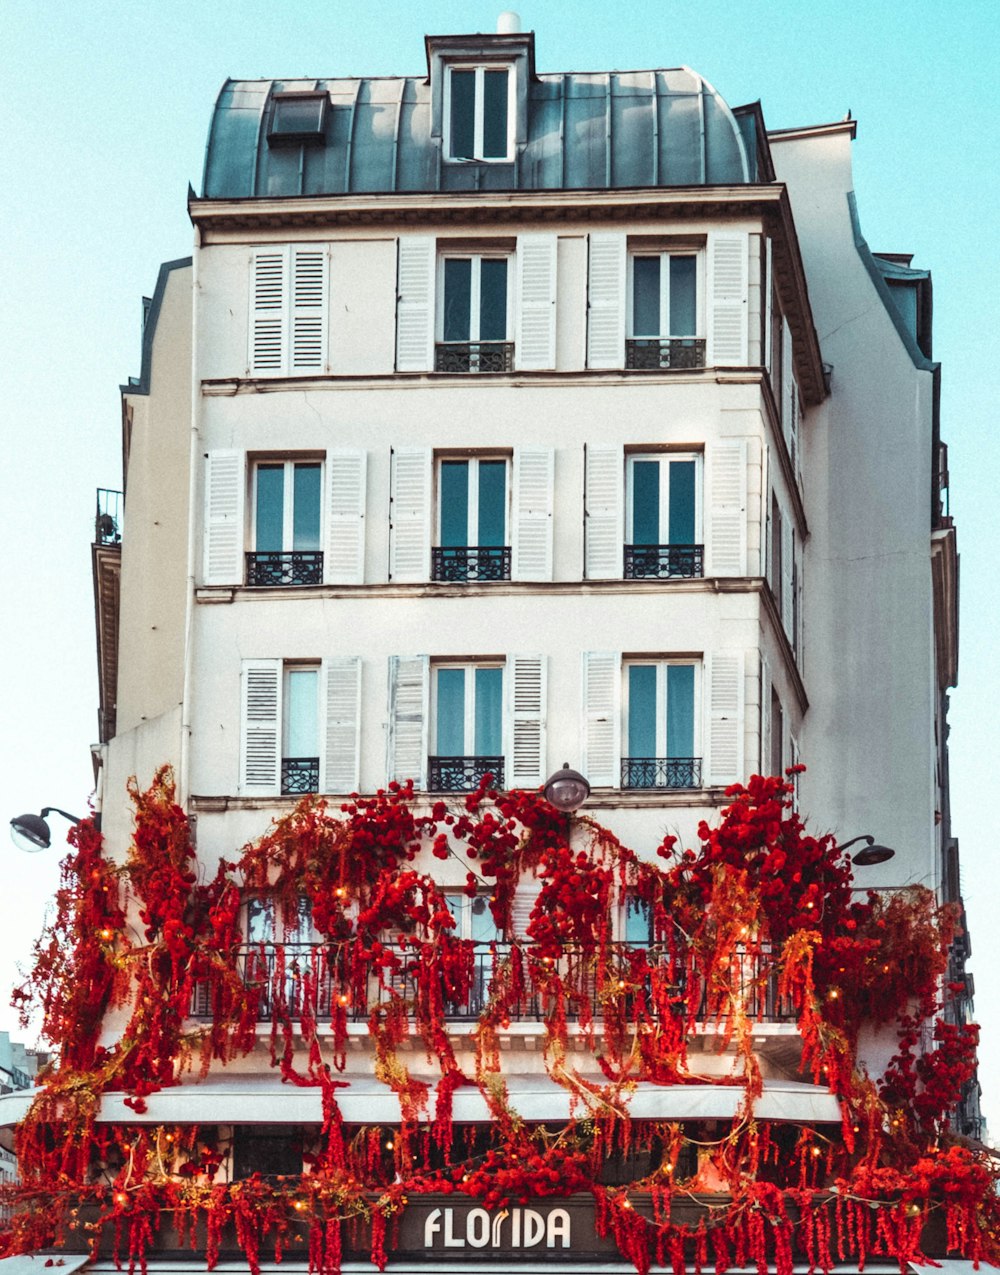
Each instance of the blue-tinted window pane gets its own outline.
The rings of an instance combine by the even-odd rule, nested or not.
[[[274,942],[276,937],[275,920],[275,909],[273,897],[250,897],[247,903],[247,942],[251,944]]]
[[[464,669],[443,668],[437,670],[437,729],[436,754],[443,756],[465,756],[465,734],[464,730],[465,708],[465,673]]]
[[[692,757],[694,750],[694,678],[695,670],[693,665],[669,665],[667,669],[667,756],[672,757]]]
[[[474,752],[475,756],[499,756],[502,752],[502,680],[503,670],[499,668],[476,668],[475,673],[475,731]]]
[[[498,341],[507,339],[507,260],[503,258],[486,258],[481,260],[480,287],[480,314],[479,339],[483,341]]]
[[[634,461],[632,467],[632,543],[638,545],[660,544],[659,479],[660,465],[658,461]]]
[[[508,71],[495,69],[484,71],[484,113],[483,136],[483,157],[489,159],[506,158],[508,153]]]
[[[297,464],[294,468],[293,540],[292,549],[310,551],[320,550],[320,464]]]
[[[468,543],[468,461],[442,461],[440,468],[441,545],[445,547],[465,547]]]
[[[625,924],[625,942],[631,945],[639,945],[649,943],[651,936],[651,920],[648,906],[644,901],[629,894],[626,899]]]
[[[471,277],[472,263],[470,258],[447,258],[444,264],[444,310],[443,341],[468,341],[470,333],[471,293]]]
[[[695,473],[696,465],[694,461],[672,461],[669,467],[669,543],[676,545],[690,545],[695,543]]]
[[[254,530],[254,545],[258,553],[280,553],[282,549],[281,537],[284,526],[284,511],[283,496],[285,480],[285,465],[257,465],[257,524]]]
[[[660,336],[660,257],[633,257],[633,336]]]
[[[293,669],[288,672],[286,682],[286,731],[284,757],[313,757],[318,755],[318,669]]]
[[[487,898],[483,896],[477,896],[471,900],[471,937],[475,942],[486,943],[496,941],[500,936],[492,915]]]
[[[506,461],[479,461],[479,486],[478,545],[484,547],[499,547],[505,545],[506,469]]]
[[[651,758],[656,756],[656,668],[652,665],[633,665],[628,667],[628,756],[635,758]]]
[[[669,336],[694,336],[697,330],[696,281],[696,257],[679,256],[670,258]]]
[[[451,117],[450,122],[451,156],[455,158],[473,158],[474,152],[475,82],[476,74],[474,70],[452,70],[450,79],[451,95]]]

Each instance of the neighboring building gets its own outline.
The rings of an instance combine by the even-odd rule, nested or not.
[[[867,832],[897,852],[863,879],[879,889],[919,884],[961,902],[948,799],[946,698],[957,671],[957,560],[939,423],[939,369],[930,356],[931,278],[897,254],[872,255],[860,234],[850,169],[853,121],[767,133],[757,104],[733,109],[694,71],[538,75],[531,33],[427,37],[427,73],[408,78],[227,82],[212,117],[202,195],[190,197],[194,257],[164,265],[145,320],[141,377],[122,387],[126,529],[103,497],[94,552],[101,689],[100,797],[106,846],[120,859],[131,837],[126,779],[172,764],[205,877],[305,794],[370,794],[398,779],[435,798],[474,789],[487,772],[504,788],[537,788],[567,758],[593,785],[585,811],[647,856],[669,830],[691,845],[701,820],[716,820],[730,784],[805,762],[797,799],[810,827],[845,841]],[[242,1129],[243,1165],[291,1153],[271,1126],[301,1121],[295,1092],[266,1080],[267,1065],[253,1053],[183,1095],[190,1117]],[[799,1124],[840,1118],[797,1070],[794,1028],[769,1002],[756,1041],[773,1108]],[[531,1025],[505,1043],[504,1073],[530,1087],[544,1077]],[[348,1069],[363,1096],[344,1118],[362,1120],[372,1059],[358,1023]],[[250,899],[243,924],[248,939],[279,947],[274,911]],[[468,937],[497,939],[482,911],[456,901]],[[264,1121],[279,1150],[248,1149],[251,1129]],[[953,976],[971,990],[965,938],[955,948]],[[176,1111],[176,1089],[149,1098],[152,1114]],[[970,1092],[959,1126],[975,1134],[979,1107]],[[878,1072],[886,1043],[873,1035],[864,1062]],[[427,857],[457,892],[465,879]],[[970,1006],[959,998],[948,1012],[965,1022]]]

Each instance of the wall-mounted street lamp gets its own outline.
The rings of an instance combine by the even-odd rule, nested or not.
[[[578,809],[589,796],[591,789],[589,782],[580,772],[570,768],[568,761],[548,779],[543,789],[543,794],[548,802],[562,812],[570,813]]]
[[[61,815],[72,823],[77,825],[81,822],[80,818],[54,807],[46,807],[37,815],[28,813],[14,818],[10,821],[12,841],[20,850],[30,853],[36,853],[49,848],[51,844],[51,833],[45,817],[53,813]]]
[[[875,843],[874,837],[868,834],[862,834],[841,845],[839,849],[843,851],[860,841],[866,842],[865,847],[855,853],[851,858],[852,864],[862,867],[873,866],[886,862],[894,857],[896,852],[892,848]]]

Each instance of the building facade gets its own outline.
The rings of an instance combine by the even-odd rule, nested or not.
[[[757,104],[733,109],[692,70],[556,75],[536,72],[534,38],[509,21],[497,35],[427,37],[427,71],[409,78],[227,82],[212,117],[202,194],[190,196],[194,255],[164,265],[145,318],[141,375],[121,388],[127,520],[102,496],[94,554],[101,698],[98,792],[107,854],[122,862],[133,832],[127,781],[171,765],[204,880],[310,793],[327,796],[330,809],[412,780],[417,808],[461,810],[465,793],[537,789],[567,760],[592,786],[584,812],[648,862],[669,833],[689,847],[730,801],[728,787],[804,763],[794,800],[811,828],[844,842],[867,833],[896,854],[857,878],[885,895],[918,886],[960,904],[947,786],[947,693],[957,673],[957,561],[939,424],[939,366],[932,361],[930,276],[899,254],[873,255],[860,233],[849,163],[854,121],[768,133]],[[211,1122],[225,1148],[218,1180],[303,1172],[303,1126],[323,1124],[317,1089],[279,1085],[262,1045],[148,1096],[139,1123]],[[564,1208],[515,1208],[504,1240],[472,1211],[433,1201],[395,1237],[399,1253],[413,1261],[557,1250],[561,1259],[611,1251],[575,1198]],[[803,1059],[803,1026],[756,967],[751,973],[757,1121],[834,1136],[844,1107]],[[505,933],[459,863],[424,846],[415,861],[445,892],[458,936],[477,945],[474,990],[446,1016],[451,1049],[468,1078],[499,952],[526,939],[542,880],[521,884]],[[697,1068],[670,1087],[640,1077],[630,1098],[633,1120],[732,1121],[741,1109],[734,1047],[707,1048],[718,1027],[702,1021]],[[497,1066],[520,1118],[549,1126],[574,1113],[544,1045],[546,1015],[536,1006],[504,1025]],[[259,958],[279,1000],[296,959],[325,942],[308,913],[294,919],[257,887],[240,903],[241,978]],[[364,1013],[351,1020],[338,1110],[346,1126],[407,1122]],[[648,943],[650,920],[622,891],[611,904],[613,941]],[[488,1095],[474,1083],[453,1098],[469,1140],[492,1119]],[[869,1030],[857,1042],[860,1067],[879,1076],[899,1043],[892,1032]],[[960,1025],[970,1016],[961,937],[952,952],[949,1016]],[[599,1072],[599,1049],[583,1029],[573,1045],[585,1088]],[[442,1065],[415,1049],[407,1073],[434,1088]],[[113,1049],[129,1016],[128,1002],[107,1012],[101,1044]],[[976,1133],[977,1103],[967,1083],[960,1130]],[[187,1029],[203,1027],[212,1007],[196,990]],[[101,1121],[125,1120],[120,1096],[104,1095]],[[706,1166],[686,1170],[701,1192],[721,1188]],[[321,990],[312,1009],[336,1016]]]

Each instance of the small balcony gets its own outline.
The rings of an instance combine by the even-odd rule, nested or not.
[[[523,989],[514,1001],[504,1001],[504,1015],[512,1022],[543,1022],[550,1011],[548,986],[551,974],[572,972],[563,1008],[571,1021],[603,1018],[610,997],[624,996],[628,1010],[659,1014],[663,1007],[652,1003],[651,971],[668,963],[668,952],[653,944],[610,944],[604,984],[599,984],[596,956],[585,957],[576,949],[567,947],[558,961],[533,957],[530,944],[497,943],[470,943],[468,978],[460,995],[446,985],[443,989],[446,1019],[457,1022],[476,1021],[489,1009],[495,974],[505,970],[511,960],[521,960],[524,970]],[[367,1022],[374,1009],[398,999],[415,1006],[420,999],[419,958],[412,949],[387,947],[381,972],[375,975],[345,959],[345,949],[310,943],[262,943],[237,949],[236,969],[243,986],[258,990],[257,1021],[270,1021],[276,1013],[298,1018],[305,1008],[321,1021],[343,1012],[349,1021]],[[713,998],[702,981],[687,986],[682,976],[671,992],[671,1011],[681,1018],[710,1022],[727,1017],[726,1008],[734,998],[748,1017],[762,1023],[795,1023],[796,1015],[792,1001],[778,994],[777,970],[755,954],[738,949],[732,956],[726,986]],[[212,993],[208,983],[194,988],[190,1013],[195,1019],[212,1017]]]
[[[108,489],[96,489],[96,504],[94,544],[104,546],[120,546],[122,539],[124,508],[124,497],[122,492]]]
[[[486,776],[491,776],[493,788],[503,789],[504,783],[504,758],[496,756],[430,756],[428,760],[428,790],[432,792],[458,792],[475,791]]]
[[[660,579],[701,578],[704,573],[704,546],[671,544],[665,545],[624,545],[624,579]]]
[[[472,583],[506,581],[511,579],[511,547],[432,547],[432,581],[451,583]]]
[[[319,791],[319,757],[288,757],[281,760],[281,795],[303,795],[314,794]]]
[[[705,367],[706,343],[704,338],[634,338],[626,340],[626,370],[681,370],[700,369]]]
[[[626,789],[694,789],[702,787],[702,758],[660,758],[630,757],[621,759],[621,788]]]
[[[507,341],[489,341],[485,342],[438,342],[435,347],[435,371],[446,373],[503,373],[513,371],[514,343]]]
[[[323,583],[323,551],[294,551],[290,552],[246,552],[246,582],[248,587],[288,587],[318,585]]]

